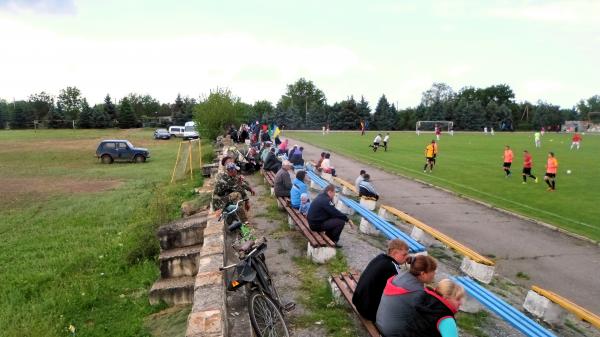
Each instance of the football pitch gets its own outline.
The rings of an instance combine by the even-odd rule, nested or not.
[[[376,153],[369,146],[377,133],[372,131],[361,137],[358,131],[334,132],[324,136],[321,132],[287,132],[285,136],[298,139],[388,171],[427,182],[475,199],[548,223],[600,242],[600,206],[600,175],[599,164],[600,136],[584,134],[580,150],[569,150],[572,134],[546,133],[542,138],[541,148],[534,148],[533,132],[521,133],[497,133],[493,136],[481,133],[457,132],[452,136],[446,133],[441,136],[436,166],[433,173],[423,173],[423,166],[425,161],[424,148],[436,137],[431,133],[422,133],[419,137],[413,132],[390,132],[389,150],[385,153],[381,147]],[[543,179],[548,151],[554,152],[559,164],[555,192],[549,192]],[[530,179],[523,185],[521,176],[523,152],[526,148],[533,156],[533,173],[540,180],[537,184]],[[506,178],[502,168],[504,145],[509,145],[514,153],[511,177]],[[335,155],[331,162],[335,167]],[[304,158],[308,160],[318,158]]]

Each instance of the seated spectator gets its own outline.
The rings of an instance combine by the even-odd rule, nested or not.
[[[364,179],[364,174],[365,176],[366,172],[365,170],[360,170],[359,176],[356,178],[355,183],[355,188],[357,193],[359,193],[360,189],[359,185],[362,180]]]
[[[368,198],[373,198],[378,201],[379,197],[374,187],[370,182],[370,176],[369,174],[365,173],[363,177],[363,179],[359,184],[359,196],[370,197]]]
[[[298,171],[295,178],[292,182],[292,187],[290,193],[291,208],[299,209],[301,205],[301,195],[307,193],[308,189],[306,183],[304,182],[306,174],[306,171]]]
[[[299,210],[302,215],[307,216],[308,212],[310,208],[311,203],[309,197],[307,193],[302,193],[301,198],[301,204]]]
[[[268,153],[265,160],[263,164],[263,169],[266,171],[270,171],[274,173],[278,172],[281,167],[281,163],[277,158],[275,154],[275,149],[273,146]]]
[[[411,261],[410,270],[401,272],[388,280],[384,289],[376,315],[376,325],[379,331],[385,336],[412,336],[414,335],[405,333],[413,328],[413,318],[417,315],[416,308],[421,301],[425,293],[425,289],[424,284],[432,282],[435,276],[435,272],[437,268],[437,263],[435,259],[430,256],[418,255]],[[414,336],[420,336],[416,333]]]
[[[263,144],[263,148],[260,151],[260,160],[263,164],[266,160],[266,158],[271,148],[271,142],[268,141]]]
[[[320,172],[321,171],[322,171],[321,165],[323,161],[325,158],[326,153],[324,152],[322,152],[320,156],[320,158],[317,162],[315,166],[315,169]]]
[[[325,231],[327,236],[334,242],[337,249],[342,247],[338,242],[345,223],[349,221],[348,217],[335,208],[333,201],[335,194],[335,185],[329,184],[312,202],[307,215],[307,219],[311,230],[319,232]]]
[[[235,163],[230,162],[225,165],[226,173],[220,175],[214,187],[212,200],[214,209],[221,211],[226,205],[246,199],[243,207],[238,208],[238,215],[243,222],[247,222],[248,218],[246,212],[249,211],[250,207],[246,191],[248,191],[255,196],[255,192],[238,172],[239,167],[236,166]]]
[[[293,149],[290,151],[289,160],[296,166],[302,166],[304,165],[303,152],[304,148],[303,147],[299,147],[299,149],[296,144]]]
[[[277,155],[281,155],[285,154],[286,156],[288,155],[288,151],[287,147],[288,143],[288,139],[286,139],[278,146],[278,150]]]
[[[274,180],[274,192],[276,197],[290,197],[290,191],[292,187],[291,177],[289,172],[292,170],[293,166],[289,161],[285,160],[282,164],[281,168],[276,174]]]
[[[260,137],[260,141],[263,142],[270,142],[271,140],[269,133],[265,131],[261,130],[259,131],[262,132],[262,133]]]
[[[358,312],[365,318],[375,322],[377,311],[383,291],[389,278],[396,275],[400,272],[400,265],[405,263],[411,258],[408,254],[409,248],[405,242],[399,239],[393,239],[388,242],[387,254],[380,254],[370,261],[367,266],[361,274],[351,301],[355,306]]]
[[[425,288],[425,293],[419,302],[416,307],[416,314],[411,320],[411,326],[408,331],[404,331],[402,336],[431,336],[454,337],[458,337],[458,330],[454,316],[462,303],[465,295],[465,292],[463,288],[449,279],[444,279],[440,281],[435,289]]]
[[[330,156],[331,156],[330,153],[326,153],[324,158],[321,164],[321,167],[323,172],[331,174],[332,176],[336,176],[336,172],[334,167],[331,165]]]

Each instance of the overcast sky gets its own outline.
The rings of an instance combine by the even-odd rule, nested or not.
[[[118,99],[131,92],[150,94],[164,102],[173,101],[177,93],[197,97],[215,87],[227,87],[246,102],[266,99],[276,103],[288,85],[301,77],[311,80],[325,93],[330,104],[350,96],[366,96],[373,108],[382,93],[402,108],[419,104],[422,93],[434,82],[446,82],[456,91],[465,86],[483,87],[495,84],[509,84],[518,101],[545,101],[570,108],[580,100],[600,93],[600,0],[544,1],[406,1],[392,0],[350,1],[271,1],[227,0],[219,1],[81,0],[0,0],[0,97],[8,100],[25,98],[33,93],[45,91],[55,95],[65,86],[78,86],[91,103],[100,103],[107,92]]]

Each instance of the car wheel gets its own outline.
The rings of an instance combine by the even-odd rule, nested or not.
[[[109,155],[106,154],[101,157],[101,160],[104,165],[105,164],[112,164],[113,162],[113,158]]]
[[[136,155],[134,159],[135,163],[142,163],[146,161],[146,157],[145,157],[142,155]]]

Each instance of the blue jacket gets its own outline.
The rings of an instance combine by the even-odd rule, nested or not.
[[[308,195],[306,184],[302,181],[296,178],[292,181],[292,186],[290,194],[291,203],[292,207],[297,208],[297,209],[300,207],[301,203],[301,194],[303,193],[307,193]]]

